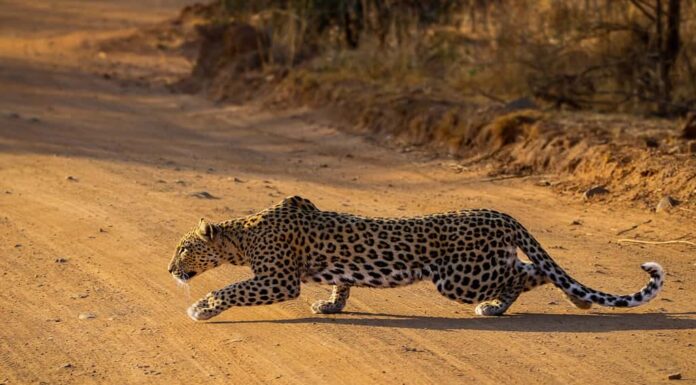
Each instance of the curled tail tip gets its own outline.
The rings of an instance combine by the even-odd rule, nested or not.
[[[643,298],[634,298],[638,301],[628,306],[637,306],[641,304],[646,303],[657,296],[662,289],[664,282],[665,272],[661,265],[655,262],[648,262],[641,265],[641,268],[649,274],[651,278],[648,284],[643,288],[639,294]]]
[[[642,263],[641,268],[650,275],[650,279],[647,285],[638,292],[630,295],[619,296],[609,301],[607,305],[615,307],[633,307],[642,305],[650,301],[656,297],[663,288],[665,275],[664,270],[661,265],[655,262]]]
[[[641,268],[652,276],[653,275],[664,276],[664,270],[661,265],[655,262],[646,262],[641,265]]]

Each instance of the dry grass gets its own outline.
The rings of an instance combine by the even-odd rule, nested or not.
[[[614,114],[643,106],[645,101],[634,99],[618,104],[609,90],[635,86],[620,66],[590,71],[590,78],[569,75],[632,47],[633,34],[622,31],[610,32],[608,41],[579,32],[578,15],[545,3],[545,7],[518,10],[514,5],[508,12],[518,11],[517,18],[489,17],[488,28],[443,23],[424,27],[407,16],[384,37],[366,34],[354,50],[337,43],[336,28],[317,36],[302,16],[288,11],[261,11],[237,18],[215,12],[208,27],[199,28],[202,38],[193,78],[186,80],[217,99],[237,101],[253,98],[274,105],[306,105],[333,110],[343,123],[360,132],[404,146],[422,146],[450,156],[489,164],[491,175],[549,173],[559,176],[558,188],[574,192],[598,184],[606,185],[619,197],[652,205],[668,193],[690,206],[696,204],[696,160],[690,153],[691,142],[680,138],[678,122]],[[534,96],[542,83],[544,91],[576,98],[561,102]],[[223,34],[211,39],[204,31],[212,26]],[[675,95],[694,85],[683,81]],[[583,107],[584,112],[562,112],[569,107]],[[687,43],[684,53],[694,49]]]

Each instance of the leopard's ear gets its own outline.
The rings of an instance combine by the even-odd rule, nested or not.
[[[203,218],[201,218],[197,229],[196,234],[203,239],[207,241],[213,241],[219,234],[221,230],[219,226],[217,225],[206,222]]]

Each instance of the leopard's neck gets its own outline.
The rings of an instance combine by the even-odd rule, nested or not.
[[[219,223],[219,225],[222,230],[221,236],[223,244],[223,248],[226,254],[225,257],[231,264],[238,265],[247,265],[251,262],[247,260],[245,251],[246,247],[245,226],[245,218],[237,218]]]

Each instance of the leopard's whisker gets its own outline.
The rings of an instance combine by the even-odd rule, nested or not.
[[[181,278],[175,277],[173,276],[178,288],[184,291],[188,300],[191,298],[190,290],[191,286],[187,278],[186,274],[183,274]]]

